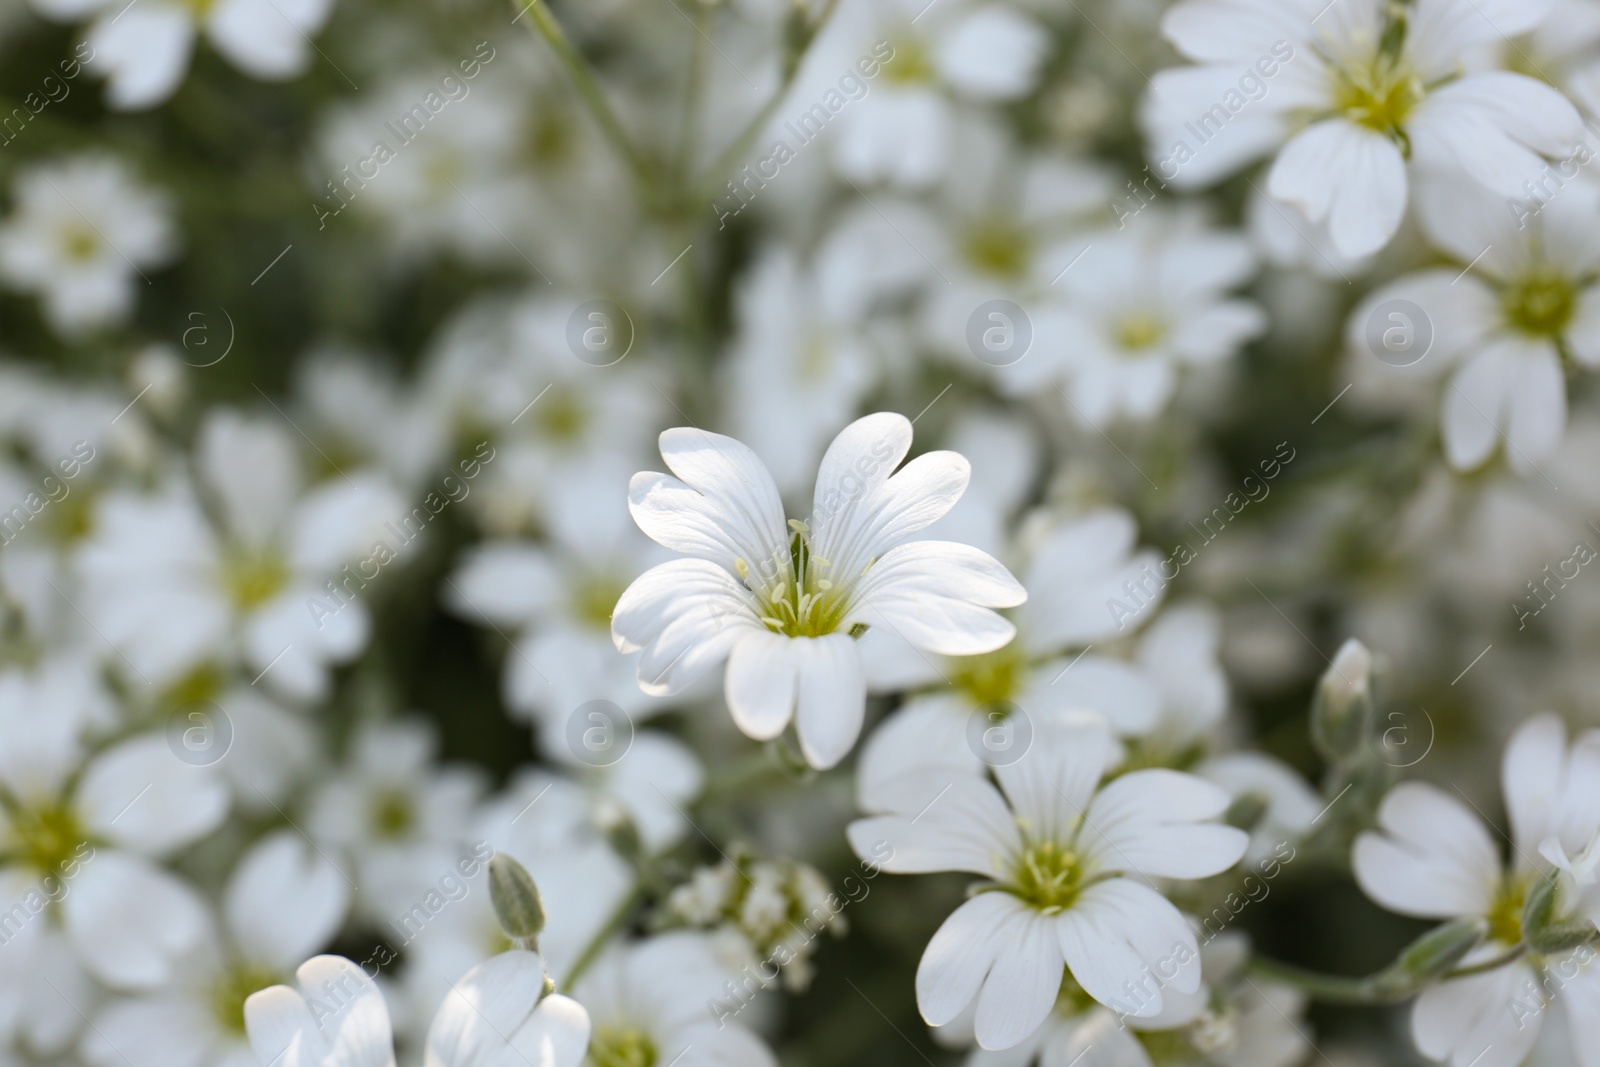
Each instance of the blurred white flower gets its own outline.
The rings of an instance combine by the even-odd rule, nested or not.
[[[6,709],[0,757],[0,869],[10,921],[15,923],[31,890],[49,878],[58,882],[57,906],[45,915],[36,910],[20,924],[21,952],[33,947],[46,951],[43,928],[59,926],[81,968],[115,989],[149,989],[172,980],[180,957],[197,945],[206,932],[205,909],[194,888],[159,862],[216,829],[228,814],[228,790],[211,769],[180,762],[160,734],[139,734],[87,758],[70,729],[34,717],[33,710]]]
[[[723,992],[724,974],[701,935],[682,932],[659,935],[633,944],[617,946],[601,957],[575,987],[572,994],[589,1012],[593,1023],[588,1060],[597,1067],[674,1063],[684,1067],[776,1067],[777,1060],[765,1043],[748,1029],[706,1010]]]
[[[773,478],[749,449],[733,439],[686,427],[662,433],[661,454],[676,476],[642,471],[630,483],[630,509],[645,534],[690,558],[659,565],[635,581],[619,600],[611,626],[619,650],[644,649],[638,679],[647,692],[672,693],[725,658],[727,703],[741,731],[759,740],[776,738],[793,718],[806,759],[816,767],[832,767],[853,747],[863,719],[867,682],[855,638],[868,626],[885,625],[925,651],[946,655],[986,653],[1007,643],[1015,629],[991,609],[1019,605],[1027,595],[1004,567],[983,552],[950,542],[904,541],[948,512],[964,490],[970,472],[965,459],[951,452],[927,453],[893,474],[911,447],[912,423],[899,414],[881,413],[858,420],[841,432],[824,456],[817,480],[811,522],[786,521]]]
[[[1161,27],[1180,52],[1200,65],[1162,71],[1154,77],[1146,115],[1150,152],[1160,179],[1188,189],[1208,184],[1277,150],[1266,191],[1318,226],[1326,222],[1334,247],[1349,257],[1373,252],[1389,243],[1412,197],[1410,170],[1429,169],[1463,173],[1502,197],[1521,197],[1523,181],[1536,178],[1548,158],[1565,156],[1583,132],[1577,111],[1557,90],[1530,77],[1489,67],[1484,52],[1535,26],[1550,8],[1550,0],[1482,5],[1470,0],[1420,0],[1413,6],[1393,9],[1379,0],[1298,1],[1286,9],[1276,0],[1185,0],[1168,10]]]
[[[326,946],[344,919],[350,889],[339,872],[294,831],[282,830],[262,839],[241,858],[227,884],[222,913],[222,940],[213,933],[179,962],[175,976],[162,990],[141,997],[115,999],[100,1009],[80,1048],[85,1061],[97,1067],[253,1067],[254,1059],[246,1036],[244,1006],[249,995],[290,978],[297,964]]]
[[[1431,343],[1419,357],[1432,375],[1450,374],[1441,403],[1444,452],[1452,467],[1465,471],[1482,465],[1504,442],[1507,462],[1519,473],[1530,474],[1552,455],[1562,440],[1567,414],[1566,362],[1593,372],[1600,364],[1600,189],[1587,181],[1575,181],[1539,199],[1507,202],[1455,179],[1429,182],[1418,215],[1431,240],[1463,265],[1407,274],[1372,293],[1353,313],[1346,333],[1353,349],[1365,348],[1372,318],[1395,300],[1406,300],[1423,312],[1421,321],[1395,325],[1416,331],[1413,344]]]
[[[513,1063],[535,1067],[579,1067],[591,1036],[588,1014],[576,1001],[558,994],[545,995],[545,972],[542,960],[533,952],[509,951],[484,962],[457,982],[435,1015],[426,1035],[425,1062],[436,1067],[510,1067]],[[280,984],[252,995],[244,1005],[251,1044],[259,1067],[395,1067],[390,1016],[382,993],[363,969],[344,957],[325,955],[307,960],[296,972],[299,989]]]
[[[1023,758],[995,769],[1000,789],[983,779],[914,772],[899,777],[884,804],[891,813],[858,820],[847,831],[858,857],[873,857],[879,841],[893,850],[881,866],[892,873],[969,872],[991,881],[946,920],[924,952],[916,980],[919,1009],[933,1027],[951,1022],[976,998],[975,1034],[980,1047],[997,1050],[1016,1046],[1046,1022],[1067,974],[1089,997],[1125,1015],[1143,1019],[1161,1014],[1171,991],[1190,997],[1200,987],[1201,965],[1196,936],[1179,910],[1144,881],[1150,877],[1194,879],[1222,872],[1240,860],[1249,839],[1242,831],[1213,821],[1229,806],[1225,791],[1192,775],[1161,769],[1134,771],[1099,785],[1115,755],[1112,734],[1099,716],[1043,721]]]
[[[351,881],[358,886],[357,908],[364,916],[380,923],[398,917],[467,851],[471,821],[486,783],[477,767],[436,765],[437,739],[431,725],[419,720],[393,720],[361,730],[354,739],[347,763],[324,778],[309,800],[306,830],[335,856],[348,856],[352,867]]]
[[[241,664],[268,687],[298,700],[314,700],[326,694],[330,667],[353,657],[367,644],[371,621],[360,592],[398,553],[383,525],[405,514],[399,495],[380,477],[360,472],[308,487],[290,431],[271,422],[219,408],[210,413],[201,428],[197,453],[198,489],[176,478],[154,495],[120,491],[106,495],[98,528],[80,556],[89,616],[147,684],[168,685],[209,662]],[[387,556],[378,560],[373,547],[382,540]]]
[[[15,185],[15,211],[0,229],[0,277],[11,287],[41,295],[45,317],[55,331],[71,340],[126,319],[133,309],[136,280],[147,281],[142,271],[167,264],[177,248],[172,205],[168,196],[141,185],[126,164],[111,156],[85,156],[59,163],[33,165],[20,172]]]
[[[56,17],[75,17],[97,9],[101,12],[87,33],[93,56],[86,66],[108,78],[107,100],[112,107],[129,111],[160,105],[175,93],[188,71],[196,34],[202,31],[214,47],[241,71],[261,80],[284,81],[304,73],[311,56],[310,36],[320,30],[332,8],[332,0],[150,0],[124,5],[113,0],[36,0],[36,6]]]

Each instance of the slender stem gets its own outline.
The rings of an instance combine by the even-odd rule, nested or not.
[[[784,56],[780,84],[758,111],[743,127],[726,149],[718,156],[696,187],[702,199],[715,200],[716,186],[749,152],[755,141],[786,97],[798,74],[805,51],[829,19],[838,0],[827,0],[799,51]]]
[[[1358,978],[1323,974],[1260,956],[1254,956],[1249,963],[1249,970],[1263,978],[1297,987],[1324,1001],[1357,1005],[1380,1005],[1394,1003],[1405,998],[1410,993],[1401,993],[1393,989],[1380,989],[1370,977]]]
[[[1497,969],[1522,957],[1527,951],[1527,947],[1520,944],[1497,956],[1479,963],[1453,970],[1443,976],[1444,980],[1468,977]]]
[[[627,894],[603,925],[585,946],[572,966],[561,985],[562,990],[570,991],[614,935],[626,924],[643,895],[643,883],[635,880]]]
[[[707,25],[708,9],[705,3],[695,2],[693,10],[689,60],[686,76],[683,121],[675,169],[675,176],[681,187],[687,186],[691,178],[696,145],[699,135],[699,120],[700,104],[705,78],[709,29]]]
[[[627,163],[645,191],[649,191],[654,175],[649,162],[633,142],[619,118],[605,97],[586,60],[575,48],[549,9],[545,0],[531,0],[524,10],[513,0],[513,4],[525,12],[533,28],[555,53],[576,90],[587,106],[606,137]]]

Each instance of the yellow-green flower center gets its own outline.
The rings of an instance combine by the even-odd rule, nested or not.
[[[952,668],[950,675],[952,683],[982,709],[1014,701],[1026,670],[1017,642],[1013,641],[995,651],[979,655],[952,658],[948,661]]]
[[[242,1038],[246,1033],[244,1003],[253,993],[282,982],[283,977],[267,969],[249,965],[239,964],[228,968],[218,979],[212,990],[211,1005],[215,1019],[225,1032]]]
[[[67,227],[61,234],[62,253],[70,261],[81,263],[93,259],[100,251],[101,241],[97,232],[86,224],[78,224]]]
[[[968,228],[964,235],[962,247],[966,259],[976,268],[988,274],[1008,279],[1020,278],[1026,271],[1031,259],[1032,243],[1026,231],[1008,221],[991,219],[983,221]]]
[[[1508,284],[1501,294],[1503,312],[1507,321],[1515,328],[1526,334],[1543,337],[1557,336],[1567,327],[1574,315],[1577,299],[1577,291],[1569,276],[1549,265],[1540,265]]]
[[[1159,316],[1149,313],[1140,312],[1127,315],[1117,321],[1113,334],[1116,345],[1125,353],[1141,353],[1153,347],[1166,337],[1168,330],[1165,321]]]
[[[882,74],[888,81],[899,84],[919,84],[933,81],[937,75],[931,53],[919,39],[909,35],[903,39],[893,42],[893,57],[882,66]]]
[[[1084,884],[1085,870],[1082,858],[1072,849],[1051,840],[1029,844],[1016,860],[1009,889],[1011,893],[1041,912],[1051,913],[1063,910],[1075,901]]]
[[[1507,878],[1502,885],[1486,917],[1489,924],[1488,940],[1508,945],[1518,945],[1522,940],[1522,919],[1528,888],[1526,879]]]
[[[809,542],[809,528],[797,520],[789,520],[793,532],[788,559],[778,575],[771,577],[757,573],[745,560],[735,560],[741,578],[756,597],[758,615],[770,631],[793,637],[819,637],[837,632],[849,611],[850,599],[845,588],[829,577],[833,570],[831,561],[812,554]]]
[[[377,836],[390,839],[404,837],[414,827],[416,820],[415,804],[409,793],[399,789],[382,790],[374,799],[371,808],[371,827]]]
[[[1352,123],[1380,132],[1406,145],[1405,124],[1408,117],[1425,95],[1426,89],[1420,77],[1403,63],[1387,54],[1381,54],[1370,61],[1334,68],[1332,74],[1333,106],[1336,112]]]
[[[630,1027],[603,1024],[595,1027],[589,1046],[589,1060],[593,1067],[653,1067],[657,1063],[658,1053],[654,1042],[643,1031]]]
[[[551,386],[547,394],[535,405],[533,412],[538,432],[547,439],[560,443],[571,443],[580,440],[589,424],[590,415],[580,394],[572,388],[557,384]]]
[[[3,851],[14,854],[21,865],[37,873],[58,872],[75,859],[78,849],[89,840],[89,835],[72,809],[64,803],[38,807],[23,807],[10,811],[11,837]]]
[[[610,574],[592,574],[581,579],[573,590],[572,603],[573,614],[580,620],[598,629],[609,630],[612,613],[626,586]]]
[[[238,609],[246,611],[253,610],[272,600],[287,586],[290,576],[287,565],[279,553],[270,549],[239,549],[229,554],[222,566],[222,585]]]

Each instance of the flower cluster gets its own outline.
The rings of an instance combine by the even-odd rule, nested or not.
[[[1600,721],[1591,651],[1600,640],[1600,383],[1600,0],[441,0],[11,0],[0,17],[0,527],[0,1067],[767,1067],[965,1063],[972,1067],[1346,1067],[1424,1059],[1457,1067],[1600,1067]]]

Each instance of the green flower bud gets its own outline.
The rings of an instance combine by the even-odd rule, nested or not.
[[[1247,792],[1234,799],[1224,814],[1224,820],[1228,825],[1250,832],[1258,825],[1270,806],[1269,798],[1258,792]]]
[[[1524,906],[1522,926],[1524,940],[1533,951],[1542,955],[1556,955],[1600,939],[1600,932],[1592,923],[1584,921],[1563,921],[1557,917],[1561,887],[1560,872],[1552,871],[1539,881],[1530,891]]]
[[[535,881],[523,866],[504,854],[496,854],[489,862],[489,887],[490,895],[499,923],[507,935],[514,940],[525,943],[534,943],[546,924],[545,913],[541,897]]]
[[[1403,950],[1394,963],[1377,977],[1374,984],[1381,989],[1398,994],[1419,990],[1433,980],[1441,977],[1456,967],[1487,935],[1487,923],[1481,919],[1464,919],[1446,923],[1424,934]]]

